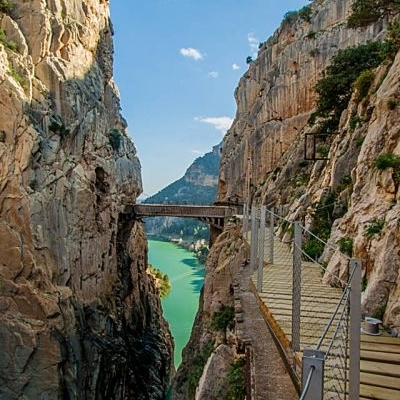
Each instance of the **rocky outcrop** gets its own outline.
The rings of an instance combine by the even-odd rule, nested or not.
[[[3,34],[0,43],[0,351],[0,397],[6,399],[28,398],[111,399],[164,399],[170,373],[172,346],[168,328],[162,317],[160,303],[151,278],[146,274],[147,260],[146,241],[141,224],[131,220],[125,212],[125,207],[134,203],[141,190],[141,174],[135,148],[128,136],[126,124],[119,111],[119,95],[112,78],[112,27],[109,20],[108,2],[102,0],[34,1],[29,2],[14,0],[11,8],[0,11],[0,29]]]
[[[246,263],[249,257],[249,247],[242,237],[240,227],[234,223],[230,223],[218,237],[211,248],[206,264],[204,285],[200,296],[199,307],[194,323],[190,339],[183,352],[182,362],[173,381],[172,393],[174,400],[206,399],[222,398],[227,395],[227,373],[230,364],[234,361],[237,354],[237,340],[234,333],[234,326],[230,326],[226,330],[220,329],[212,322],[215,317],[224,307],[231,308],[234,304],[233,291],[234,279]]]
[[[364,28],[353,29],[347,28],[346,21],[351,12],[351,0],[320,0],[310,3],[310,20],[299,15],[285,19],[279,29],[260,49],[257,60],[249,64],[249,69],[240,81],[236,91],[237,111],[235,121],[225,137],[221,165],[218,199],[222,202],[234,194],[244,198],[250,197],[253,202],[270,206],[282,206],[290,219],[300,219],[308,228],[313,220],[316,205],[329,193],[334,202],[333,219],[330,242],[335,248],[343,237],[353,243],[353,256],[362,260],[364,278],[363,297],[363,314],[382,316],[385,324],[395,332],[400,332],[399,283],[399,260],[400,248],[398,220],[398,172],[395,168],[377,169],[375,162],[379,155],[387,153],[400,155],[398,134],[400,121],[398,108],[399,86],[399,54],[392,64],[384,64],[374,70],[375,79],[366,98],[359,102],[355,95],[342,115],[339,128],[328,140],[329,151],[328,160],[305,161],[305,136],[314,132],[308,121],[316,105],[316,83],[339,49],[383,39],[386,33],[384,18]],[[326,249],[323,258],[331,271],[341,275],[345,267]],[[377,231],[372,234],[365,233],[372,227]]]

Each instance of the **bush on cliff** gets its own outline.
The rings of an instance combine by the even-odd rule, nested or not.
[[[320,123],[320,129],[321,133],[333,133],[337,128],[342,112],[347,106],[352,94],[353,85],[363,71],[370,70],[377,67],[384,59],[382,51],[383,46],[382,42],[372,42],[349,48],[339,51],[332,60],[332,64],[325,69],[325,77],[317,81],[316,90],[318,97],[316,110],[311,119],[311,123],[317,116],[323,119]]]
[[[235,311],[233,307],[222,305],[220,309],[212,315],[211,321],[210,324],[210,329],[214,331],[225,331],[228,327],[232,328],[234,321]]]
[[[369,25],[377,21],[381,18],[395,14],[400,12],[400,0],[356,0],[352,6],[352,12],[348,19],[347,24],[349,28],[353,28],[364,27]]]
[[[0,0],[0,12],[7,13],[11,12],[13,7],[13,5],[11,1],[7,0]]]

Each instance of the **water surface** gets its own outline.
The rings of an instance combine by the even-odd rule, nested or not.
[[[200,290],[203,284],[204,274],[204,267],[192,253],[170,242],[166,242],[153,240],[149,240],[149,262],[154,267],[159,269],[164,273],[168,274],[172,287],[171,291],[168,296],[162,299],[162,305],[164,312],[164,317],[168,321],[175,343],[174,362],[176,369],[181,362],[181,353],[189,338],[193,323],[198,307],[199,296]]]

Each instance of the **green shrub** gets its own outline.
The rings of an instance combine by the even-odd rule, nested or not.
[[[360,125],[362,121],[362,118],[358,115],[356,114],[351,117],[349,121],[349,127],[350,131],[354,131],[358,125]]]
[[[312,11],[311,6],[308,5],[301,8],[298,12],[299,17],[303,20],[309,23],[310,21],[311,23]]]
[[[375,235],[380,234],[384,226],[384,219],[382,219],[374,218],[373,220],[369,221],[365,229],[365,236],[370,239],[372,239]]]
[[[326,242],[330,236],[332,226],[334,218],[333,214],[335,203],[335,197],[333,193],[330,192],[321,198],[321,201],[313,205],[312,221],[310,230],[313,235],[317,236],[321,241],[311,235],[303,242],[302,248],[305,253],[316,261],[322,255],[324,248],[324,244],[321,240]]]
[[[160,298],[162,298],[167,297],[171,290],[171,285],[168,274],[163,274],[161,270],[155,268],[150,264],[148,264],[148,272],[153,276],[155,280],[155,284],[158,289]]]
[[[388,34],[386,39],[383,43],[382,50],[381,52],[383,57],[390,60],[393,60],[397,53],[400,48],[400,19],[398,18],[392,22],[388,26]]]
[[[117,129],[113,129],[109,134],[109,142],[114,151],[118,151],[121,145],[122,141],[122,136],[121,132]]]
[[[11,1],[7,0],[0,0],[0,12],[5,13],[7,14],[11,12],[13,8],[13,3]]]
[[[356,80],[353,85],[353,88],[356,92],[356,101],[360,101],[367,96],[369,90],[374,80],[375,76],[375,74],[373,70],[365,70],[360,73],[360,74]]]
[[[325,146],[318,146],[316,149],[317,156],[320,158],[327,158],[329,154],[329,147]]]
[[[313,118],[320,117],[324,119],[320,124],[320,128],[321,132],[329,133],[335,131],[338,126],[341,114],[347,106],[351,96],[353,84],[363,71],[377,67],[383,60],[382,52],[382,42],[369,42],[369,43],[341,50],[333,57],[332,62],[325,70],[325,77],[319,80],[316,85],[316,91],[318,95],[317,106]]]
[[[392,153],[383,153],[378,156],[375,161],[375,165],[378,169],[383,170],[388,168],[392,168],[397,169],[400,167],[400,156],[396,155]]]
[[[210,323],[210,328],[214,331],[225,331],[228,327],[232,328],[234,323],[234,319],[235,313],[234,308],[230,306],[222,305],[220,309],[212,315]]]
[[[311,236],[302,244],[302,249],[306,255],[307,254],[311,259],[318,261],[322,254],[324,249],[324,244],[319,240],[312,236]]]
[[[355,0],[352,6],[352,12],[348,19],[347,23],[348,27],[352,28],[363,27],[367,26],[377,21],[383,17],[400,11],[400,4],[398,0]]]
[[[238,359],[231,363],[229,368],[227,378],[228,376],[228,391],[226,399],[233,400],[243,400],[246,395],[246,388],[245,375],[244,368],[246,361],[244,357]]]
[[[13,51],[17,51],[18,47],[16,43],[13,41],[8,40],[6,33],[3,29],[0,29],[0,43],[1,43],[7,48]]]
[[[315,57],[320,54],[320,52],[318,48],[314,48],[316,49],[312,49],[309,53],[311,57]]]
[[[61,117],[56,117],[52,119],[51,120],[49,126],[49,130],[56,134],[60,135],[63,138],[69,135],[70,134],[70,130],[66,127],[65,123],[59,118]]]
[[[345,237],[344,237],[340,239],[338,243],[339,244],[339,248],[342,253],[351,257],[353,252],[353,246],[354,242],[353,238]]]
[[[190,398],[195,398],[196,388],[197,387],[203,371],[205,365],[208,359],[211,355],[213,351],[214,347],[214,343],[211,341],[204,344],[196,353],[191,362],[189,366],[188,379],[188,390]]]
[[[316,32],[311,30],[311,32],[310,30],[306,36],[306,38],[311,39],[315,39],[317,34]]]
[[[10,68],[9,71],[10,75],[12,76],[14,80],[18,82],[21,87],[25,89],[28,85],[28,80],[24,77],[16,70],[12,68]]]
[[[355,143],[356,147],[361,147],[364,141],[365,141],[365,137],[363,136],[359,137],[355,140]]]
[[[298,11],[288,11],[284,16],[283,23],[291,24],[291,25],[295,23],[299,15]]]

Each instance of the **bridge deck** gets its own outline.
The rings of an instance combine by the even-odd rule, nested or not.
[[[360,374],[360,399],[400,400],[400,338],[385,336],[385,332],[381,331],[382,336],[373,336],[361,333]],[[273,264],[264,263],[262,293],[257,292],[257,271],[252,277],[254,291],[258,297],[260,308],[284,351],[288,354],[291,340],[292,304],[292,267],[287,257],[282,256],[288,252],[279,251],[279,246],[286,246],[282,243],[277,243],[276,256]],[[304,262],[302,270],[303,282],[301,294],[302,301],[301,314],[301,350],[314,347],[317,342],[321,332],[326,325],[339,298],[342,293],[340,289],[323,284],[320,269],[317,265],[309,262]],[[295,356],[301,371],[301,352]]]
[[[170,216],[200,218],[202,217],[207,218],[223,218],[230,217],[236,214],[238,210],[234,207],[224,206],[209,206],[187,205],[178,205],[156,204],[136,204],[133,209],[135,214],[140,217]]]

